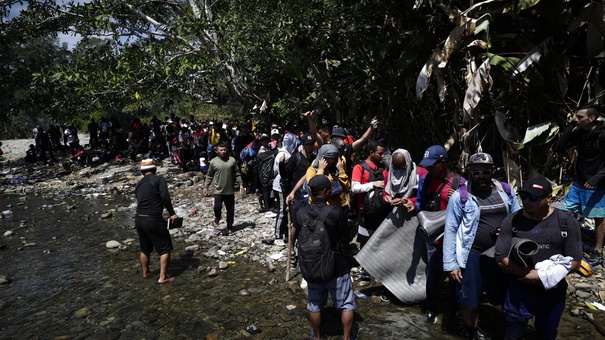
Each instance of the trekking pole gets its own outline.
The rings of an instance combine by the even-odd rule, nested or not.
[[[286,279],[285,277],[286,282],[289,282],[290,278],[291,260],[291,256],[293,244],[292,231],[293,227],[292,220],[290,205],[288,204],[286,207],[288,219],[288,249],[287,260],[286,275]]]

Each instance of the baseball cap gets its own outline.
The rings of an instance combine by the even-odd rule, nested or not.
[[[270,139],[268,135],[264,133],[259,136],[259,140],[265,140]]]
[[[313,144],[315,143],[315,139],[312,135],[308,134],[304,134],[301,139],[301,143],[304,144]]]
[[[280,133],[278,129],[272,129],[271,131],[271,135],[279,135]]]
[[[423,158],[419,164],[419,165],[424,167],[428,166],[432,166],[438,161],[448,158],[447,152],[443,146],[439,145],[433,145],[426,150],[424,154]]]
[[[143,159],[141,162],[140,166],[140,170],[146,170],[155,169],[156,167],[156,166],[153,159]]]
[[[331,189],[332,185],[330,181],[327,176],[323,175],[314,175],[316,176],[312,177],[308,184],[308,186],[312,188],[314,191],[318,191],[326,189]]]
[[[479,152],[481,153],[476,153],[470,156],[469,159],[468,165],[480,165],[478,164],[492,165],[494,164],[493,160],[490,154]]]
[[[531,195],[542,196],[548,195],[552,193],[552,187],[550,182],[545,177],[537,176],[539,177],[534,177],[527,180],[523,185],[519,192],[525,192],[531,194]]]
[[[347,138],[346,134],[343,128],[334,128],[331,133],[331,136],[334,137],[340,137],[344,139]]]

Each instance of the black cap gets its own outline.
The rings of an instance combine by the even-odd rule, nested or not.
[[[308,186],[312,188],[313,191],[320,191],[326,189],[331,189],[332,185],[330,181],[327,176],[323,175],[314,175],[316,176],[312,177],[308,184]]]
[[[315,143],[315,139],[312,135],[308,134],[304,134],[301,139],[301,143],[304,144],[313,144]]]
[[[524,192],[538,196],[543,196],[548,195],[552,193],[552,187],[550,182],[546,178],[542,177],[534,177],[527,180],[523,185],[519,192]]]

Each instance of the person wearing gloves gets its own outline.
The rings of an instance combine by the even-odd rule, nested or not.
[[[496,305],[502,304],[505,293],[505,277],[492,257],[482,256],[483,252],[494,246],[499,230],[500,224],[504,218],[520,209],[520,205],[515,196],[514,190],[507,184],[493,179],[494,163],[491,155],[484,153],[477,153],[470,156],[468,164],[469,174],[469,180],[450,196],[446,212],[446,220],[443,243],[443,270],[449,273],[450,279],[456,282],[457,302],[460,304],[469,339],[483,338],[484,334],[478,328],[479,318],[478,307],[484,290],[491,304]]]
[[[558,326],[565,307],[567,284],[564,275],[556,274],[563,278],[554,287],[550,279],[544,284],[538,271],[534,266],[545,260],[551,259],[555,255],[572,257],[571,266],[567,267],[563,264],[557,270],[563,269],[565,275],[573,272],[579,268],[582,257],[582,248],[579,225],[571,215],[550,206],[552,190],[550,182],[545,177],[534,177],[525,182],[519,192],[523,205],[522,209],[504,219],[495,247],[495,259],[503,271],[510,274],[503,310],[507,323],[504,339],[522,339],[529,320],[535,316],[534,328],[543,339],[556,339]],[[526,267],[515,262],[509,255],[513,237],[522,238],[534,241],[538,244],[538,251],[532,256]],[[548,290],[546,286],[553,287]]]

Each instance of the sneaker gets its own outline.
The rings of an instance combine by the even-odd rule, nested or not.
[[[593,250],[588,258],[584,260],[591,265],[593,267],[597,265],[602,264],[603,260],[603,254],[595,250]]]
[[[490,340],[490,338],[484,330],[480,328],[477,328],[474,339],[477,340]]]
[[[432,312],[427,310],[426,315],[427,317],[426,322],[432,324],[436,324],[437,320],[436,314]]]
[[[270,218],[274,218],[278,215],[277,214],[271,211],[267,212],[266,212],[264,216]]]
[[[280,238],[276,239],[275,240],[273,244],[279,246],[284,246],[285,244],[282,239],[278,239]]]

